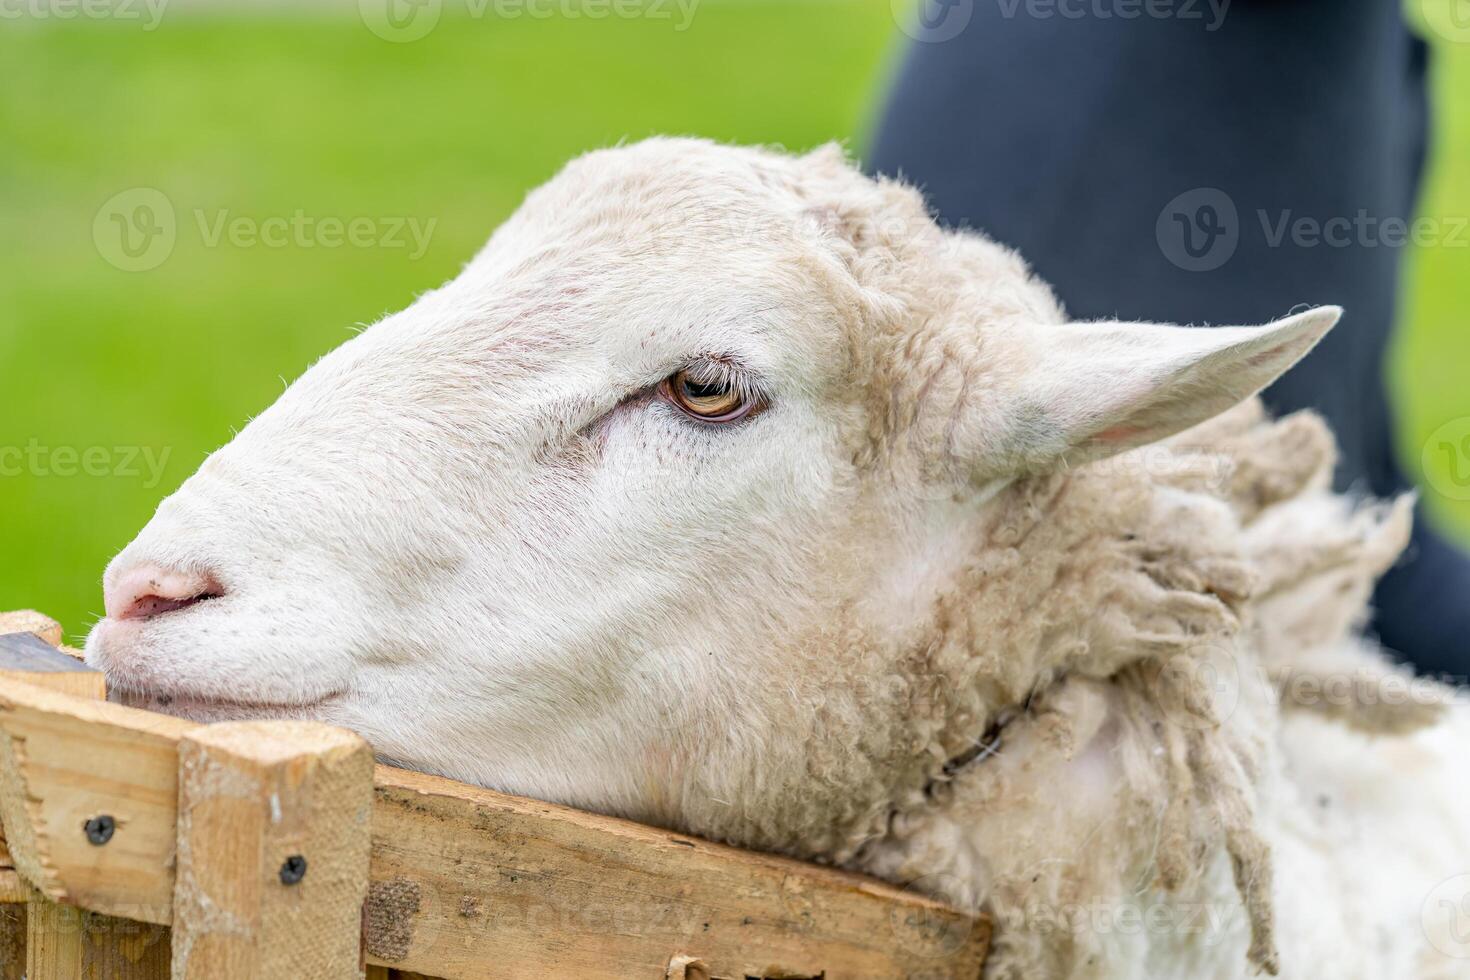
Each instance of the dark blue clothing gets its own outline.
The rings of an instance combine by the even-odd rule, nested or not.
[[[925,0],[929,35],[910,44],[868,154],[874,171],[902,175],[922,187],[944,223],[978,228],[1016,248],[1055,289],[1073,317],[1223,324],[1262,324],[1304,304],[1339,304],[1347,315],[1316,352],[1268,391],[1267,402],[1279,413],[1312,406],[1327,416],[1342,444],[1341,485],[1388,497],[1410,485],[1396,465],[1383,377],[1384,353],[1396,312],[1401,247],[1394,222],[1411,219],[1426,145],[1426,47],[1403,26],[1398,0],[1238,0],[1223,6],[1200,0],[1146,3],[1123,0]],[[1378,587],[1375,627],[1383,641],[1429,673],[1470,674],[1470,558],[1431,531],[1421,516],[1410,556]]]

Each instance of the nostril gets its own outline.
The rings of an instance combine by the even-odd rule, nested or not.
[[[125,609],[119,618],[128,619],[138,619],[151,617],[190,606],[207,599],[217,597],[217,595],[205,592],[182,598],[174,598],[151,594],[140,597]]]
[[[166,569],[155,565],[142,565],[129,569],[103,590],[107,617],[119,620],[142,619],[161,615],[188,607],[224,594],[223,588],[213,575]]]

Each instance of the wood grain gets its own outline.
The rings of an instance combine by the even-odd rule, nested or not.
[[[62,638],[62,629],[58,623],[34,611],[0,612],[0,685],[6,680],[28,681],[78,696],[100,698],[105,697],[105,685],[101,674],[87,669],[72,655],[57,648]],[[0,828],[0,870],[14,868]]]
[[[69,906],[54,903],[39,895],[27,907],[26,980],[170,980],[170,944],[168,928],[91,913]]]
[[[503,976],[574,976],[588,980],[663,976],[675,956],[698,958],[713,978],[823,977],[827,980],[916,976],[975,980],[989,939],[988,926],[941,905],[864,878],[772,856],[755,854],[624,821],[505,795],[426,775],[379,766],[373,833],[372,891],[365,917],[369,961],[448,978],[482,977],[486,963],[496,963]]]
[[[0,685],[9,680],[35,684],[73,696],[102,700],[105,696],[105,678],[100,672],[88,668],[74,657],[49,644],[37,634],[26,632],[0,634]]]
[[[58,622],[34,610],[0,612],[0,634],[28,633],[37,636],[53,647],[59,647],[63,641],[63,630]]]
[[[0,683],[0,810],[16,870],[47,897],[99,912],[165,925],[171,916],[177,799],[177,742],[197,724],[108,703],[80,699],[18,682]],[[105,846],[92,845],[85,830],[88,819],[111,816],[117,829]]]
[[[169,980],[170,930],[54,903],[51,898],[27,884],[23,890],[28,898],[22,915],[4,911],[6,949],[14,954],[0,964],[0,973],[14,973],[23,962],[26,980]],[[106,694],[103,675],[82,665],[74,655],[54,648],[60,640],[60,628],[29,612],[19,617],[28,631],[0,635],[0,700],[7,691],[37,691],[41,698],[56,697],[88,714]],[[39,847],[49,836],[34,825],[29,789],[48,756],[45,737],[37,746],[7,732],[0,740],[0,809],[17,840],[26,842],[17,859],[23,868],[42,869],[50,850]],[[84,819],[70,836],[87,836]],[[23,960],[16,936],[24,923]],[[6,622],[16,626],[16,614],[7,614]]]
[[[298,720],[212,724],[187,734],[179,744],[178,864],[174,897],[173,968],[176,980],[301,977],[317,980],[356,980],[360,975],[361,908],[367,891],[373,770],[372,751],[360,737],[341,729]]]
[[[26,934],[27,926],[26,905],[22,903],[0,905],[0,980],[25,980],[26,964]]]

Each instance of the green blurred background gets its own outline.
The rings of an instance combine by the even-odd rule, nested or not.
[[[682,31],[678,7],[670,17],[471,19],[451,12],[422,40],[393,44],[369,31],[353,7],[311,2],[273,12],[176,0],[151,31],[138,21],[10,17],[0,23],[0,446],[28,452],[0,473],[0,608],[40,607],[81,635],[100,614],[101,568],[200,461],[317,357],[371,321],[453,275],[528,190],[582,150],[663,131],[804,148],[836,137],[858,149],[901,39],[889,0],[702,0]],[[1417,471],[1429,433],[1470,416],[1469,250],[1461,245],[1421,249],[1410,254],[1406,319],[1392,373],[1401,400],[1404,461]],[[1435,73],[1439,127],[1425,214],[1470,216],[1470,44],[1439,38]],[[221,217],[368,217],[382,236],[396,217],[435,222],[426,250],[392,247],[207,244],[209,227]],[[113,196],[140,187],[161,190],[177,211],[177,241],[164,262],[146,271],[122,271],[94,243],[93,220]],[[1470,503],[1454,500],[1456,484],[1432,471],[1425,491],[1437,518],[1470,534]]]

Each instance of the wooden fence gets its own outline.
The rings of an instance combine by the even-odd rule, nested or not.
[[[34,612],[0,614],[0,980],[196,980],[432,977],[712,980],[880,980],[977,980],[989,938],[989,925],[919,896],[865,878],[373,763],[370,748],[353,733],[311,722],[259,721],[202,725],[105,702],[103,679],[64,647],[59,626]]]

